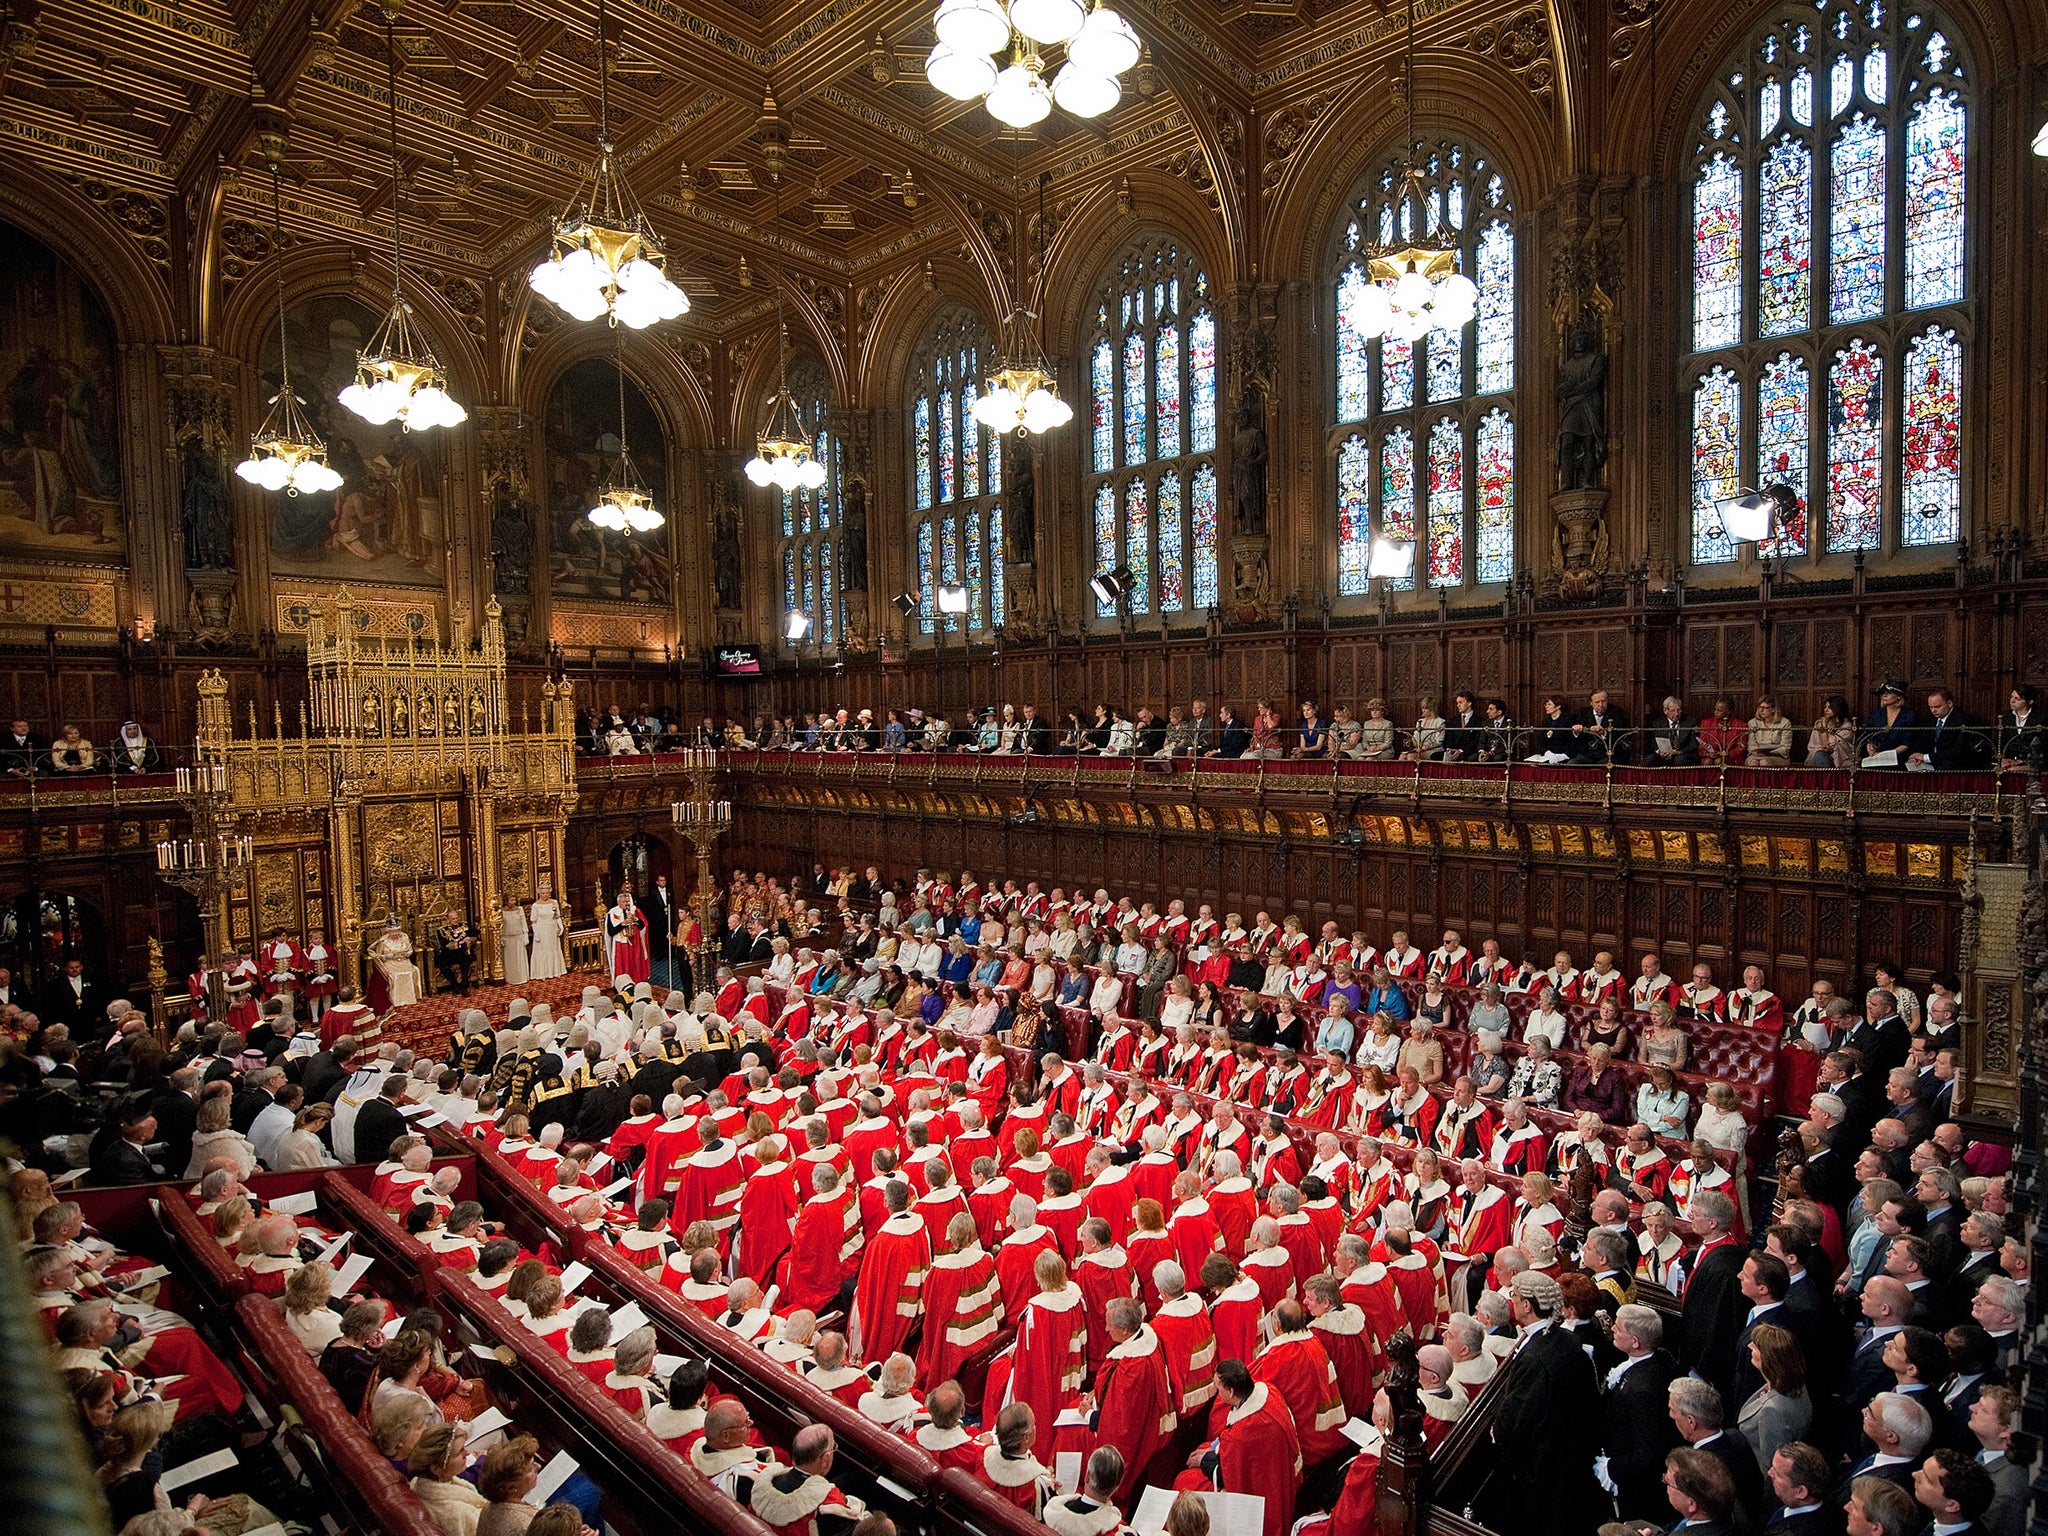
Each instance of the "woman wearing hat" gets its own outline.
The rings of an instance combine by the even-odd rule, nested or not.
[[[1916,736],[1920,721],[1906,701],[1906,684],[1898,678],[1888,676],[1877,687],[1878,706],[1865,719],[1862,751],[1864,758],[1887,752],[1904,753]]]

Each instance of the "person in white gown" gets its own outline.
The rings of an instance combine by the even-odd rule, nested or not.
[[[553,898],[551,884],[542,880],[529,910],[530,946],[527,969],[528,980],[547,979],[565,974],[567,970],[563,947],[563,920],[560,908]]]
[[[384,931],[372,946],[372,959],[385,982],[391,1007],[403,1006],[418,1002],[421,990],[421,976],[418,966],[414,963],[412,942],[397,917],[388,917]]]
[[[515,900],[507,900],[502,913],[502,953],[504,980],[507,985],[523,985],[529,979],[528,960],[528,925],[524,908]]]

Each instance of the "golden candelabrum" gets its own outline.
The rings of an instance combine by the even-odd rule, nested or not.
[[[208,1017],[218,1020],[226,1014],[226,899],[235,882],[244,876],[254,856],[254,838],[238,831],[227,764],[202,759],[193,766],[176,768],[175,793],[188,818],[189,836],[156,843],[157,876],[167,884],[190,894],[198,904],[208,965]]]
[[[691,905],[699,926],[699,940],[692,955],[694,979],[699,991],[710,991],[719,948],[714,928],[716,906],[713,854],[719,838],[731,828],[733,803],[717,797],[717,777],[720,770],[719,753],[715,748],[689,748],[682,753],[683,766],[691,781],[688,797],[672,803],[672,821],[678,832],[690,841],[696,853],[697,873]]]

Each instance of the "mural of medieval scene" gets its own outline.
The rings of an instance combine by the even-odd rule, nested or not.
[[[370,425],[338,403],[338,394],[354,380],[357,352],[374,336],[380,317],[352,297],[328,294],[304,301],[287,310],[285,329],[293,387],[328,447],[330,464],[344,479],[336,492],[271,498],[270,566],[275,573],[345,580],[438,585],[442,578],[441,552],[448,540],[444,432],[408,433],[400,424]],[[278,341],[274,327],[264,345],[263,400],[278,391]]]
[[[12,226],[0,224],[0,471],[0,552],[115,562],[125,559],[115,334],[105,306],[74,269],[37,240]]]
[[[556,597],[591,598],[640,603],[666,603],[671,595],[670,531],[673,526],[666,436],[650,401],[628,373],[624,382],[624,424],[633,467],[665,518],[662,528],[632,536],[598,529],[586,516],[595,495],[618,466],[621,421],[619,375],[612,360],[594,357],[568,367],[550,392],[544,423],[545,475],[550,587]]]

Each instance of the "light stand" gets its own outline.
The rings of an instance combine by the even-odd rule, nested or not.
[[[692,956],[693,976],[698,992],[710,990],[710,980],[715,976],[717,947],[714,935],[715,900],[713,854],[720,837],[731,828],[732,802],[716,798],[719,752],[712,748],[688,748],[682,752],[683,766],[690,779],[689,797],[671,803],[672,824],[693,845],[697,862],[697,878],[691,904],[699,925],[699,941]]]
[[[227,1013],[225,898],[235,880],[241,877],[253,860],[253,836],[236,834],[227,766],[220,762],[201,762],[195,767],[176,769],[175,793],[188,818],[191,835],[183,840],[166,840],[155,844],[158,877],[167,884],[191,894],[199,906],[204,947],[214,963],[209,972],[207,1007],[209,1020],[222,1020]]]

